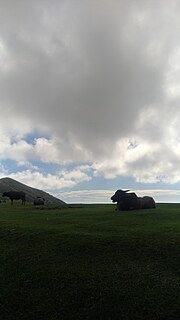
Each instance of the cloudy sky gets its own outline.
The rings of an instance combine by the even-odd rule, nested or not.
[[[0,38],[0,177],[10,177],[28,185],[45,190],[68,202],[110,202],[109,198],[116,189],[135,189],[138,194],[152,194],[157,201],[180,201],[180,35],[180,1],[172,0],[33,0],[0,0],[0,19],[1,23]]]

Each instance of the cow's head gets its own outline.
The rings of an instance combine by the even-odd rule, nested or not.
[[[4,197],[8,196],[8,192],[5,192],[1,195]]]
[[[119,202],[123,201],[126,196],[126,193],[131,190],[117,190],[113,196],[111,198],[112,202]]]

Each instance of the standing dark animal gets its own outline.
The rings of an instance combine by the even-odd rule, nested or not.
[[[5,197],[9,197],[11,201],[11,205],[13,205],[13,200],[22,200],[22,205],[25,205],[26,200],[26,196],[25,192],[19,191],[10,191],[8,192],[4,192],[2,196]]]
[[[154,199],[151,197],[147,196],[141,197],[143,198],[137,197],[138,196],[134,193],[126,193],[130,190],[124,190],[126,191],[121,190],[117,190],[113,196],[112,195],[111,199],[113,202],[117,202],[117,210],[122,211],[120,210],[125,210],[144,209],[154,208],[156,207]]]
[[[112,195],[111,199],[113,202],[117,202],[117,210],[127,210],[138,209],[139,205],[139,201],[137,195],[134,193],[126,193],[130,190],[124,190],[126,191],[121,190],[117,190],[113,196]]]

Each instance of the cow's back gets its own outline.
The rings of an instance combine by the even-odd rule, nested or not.
[[[128,210],[137,209],[138,207],[138,198],[136,194],[134,193],[126,193],[123,200],[119,205],[119,210]]]

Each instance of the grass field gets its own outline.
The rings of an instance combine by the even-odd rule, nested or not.
[[[83,319],[142,320],[180,319],[180,204],[159,204],[157,209],[135,211],[119,213],[115,212],[113,205],[84,205],[80,207],[59,209],[45,208],[41,210],[28,205],[24,207],[17,202],[12,206],[5,204],[0,204],[0,320],[7,320],[50,320]]]

